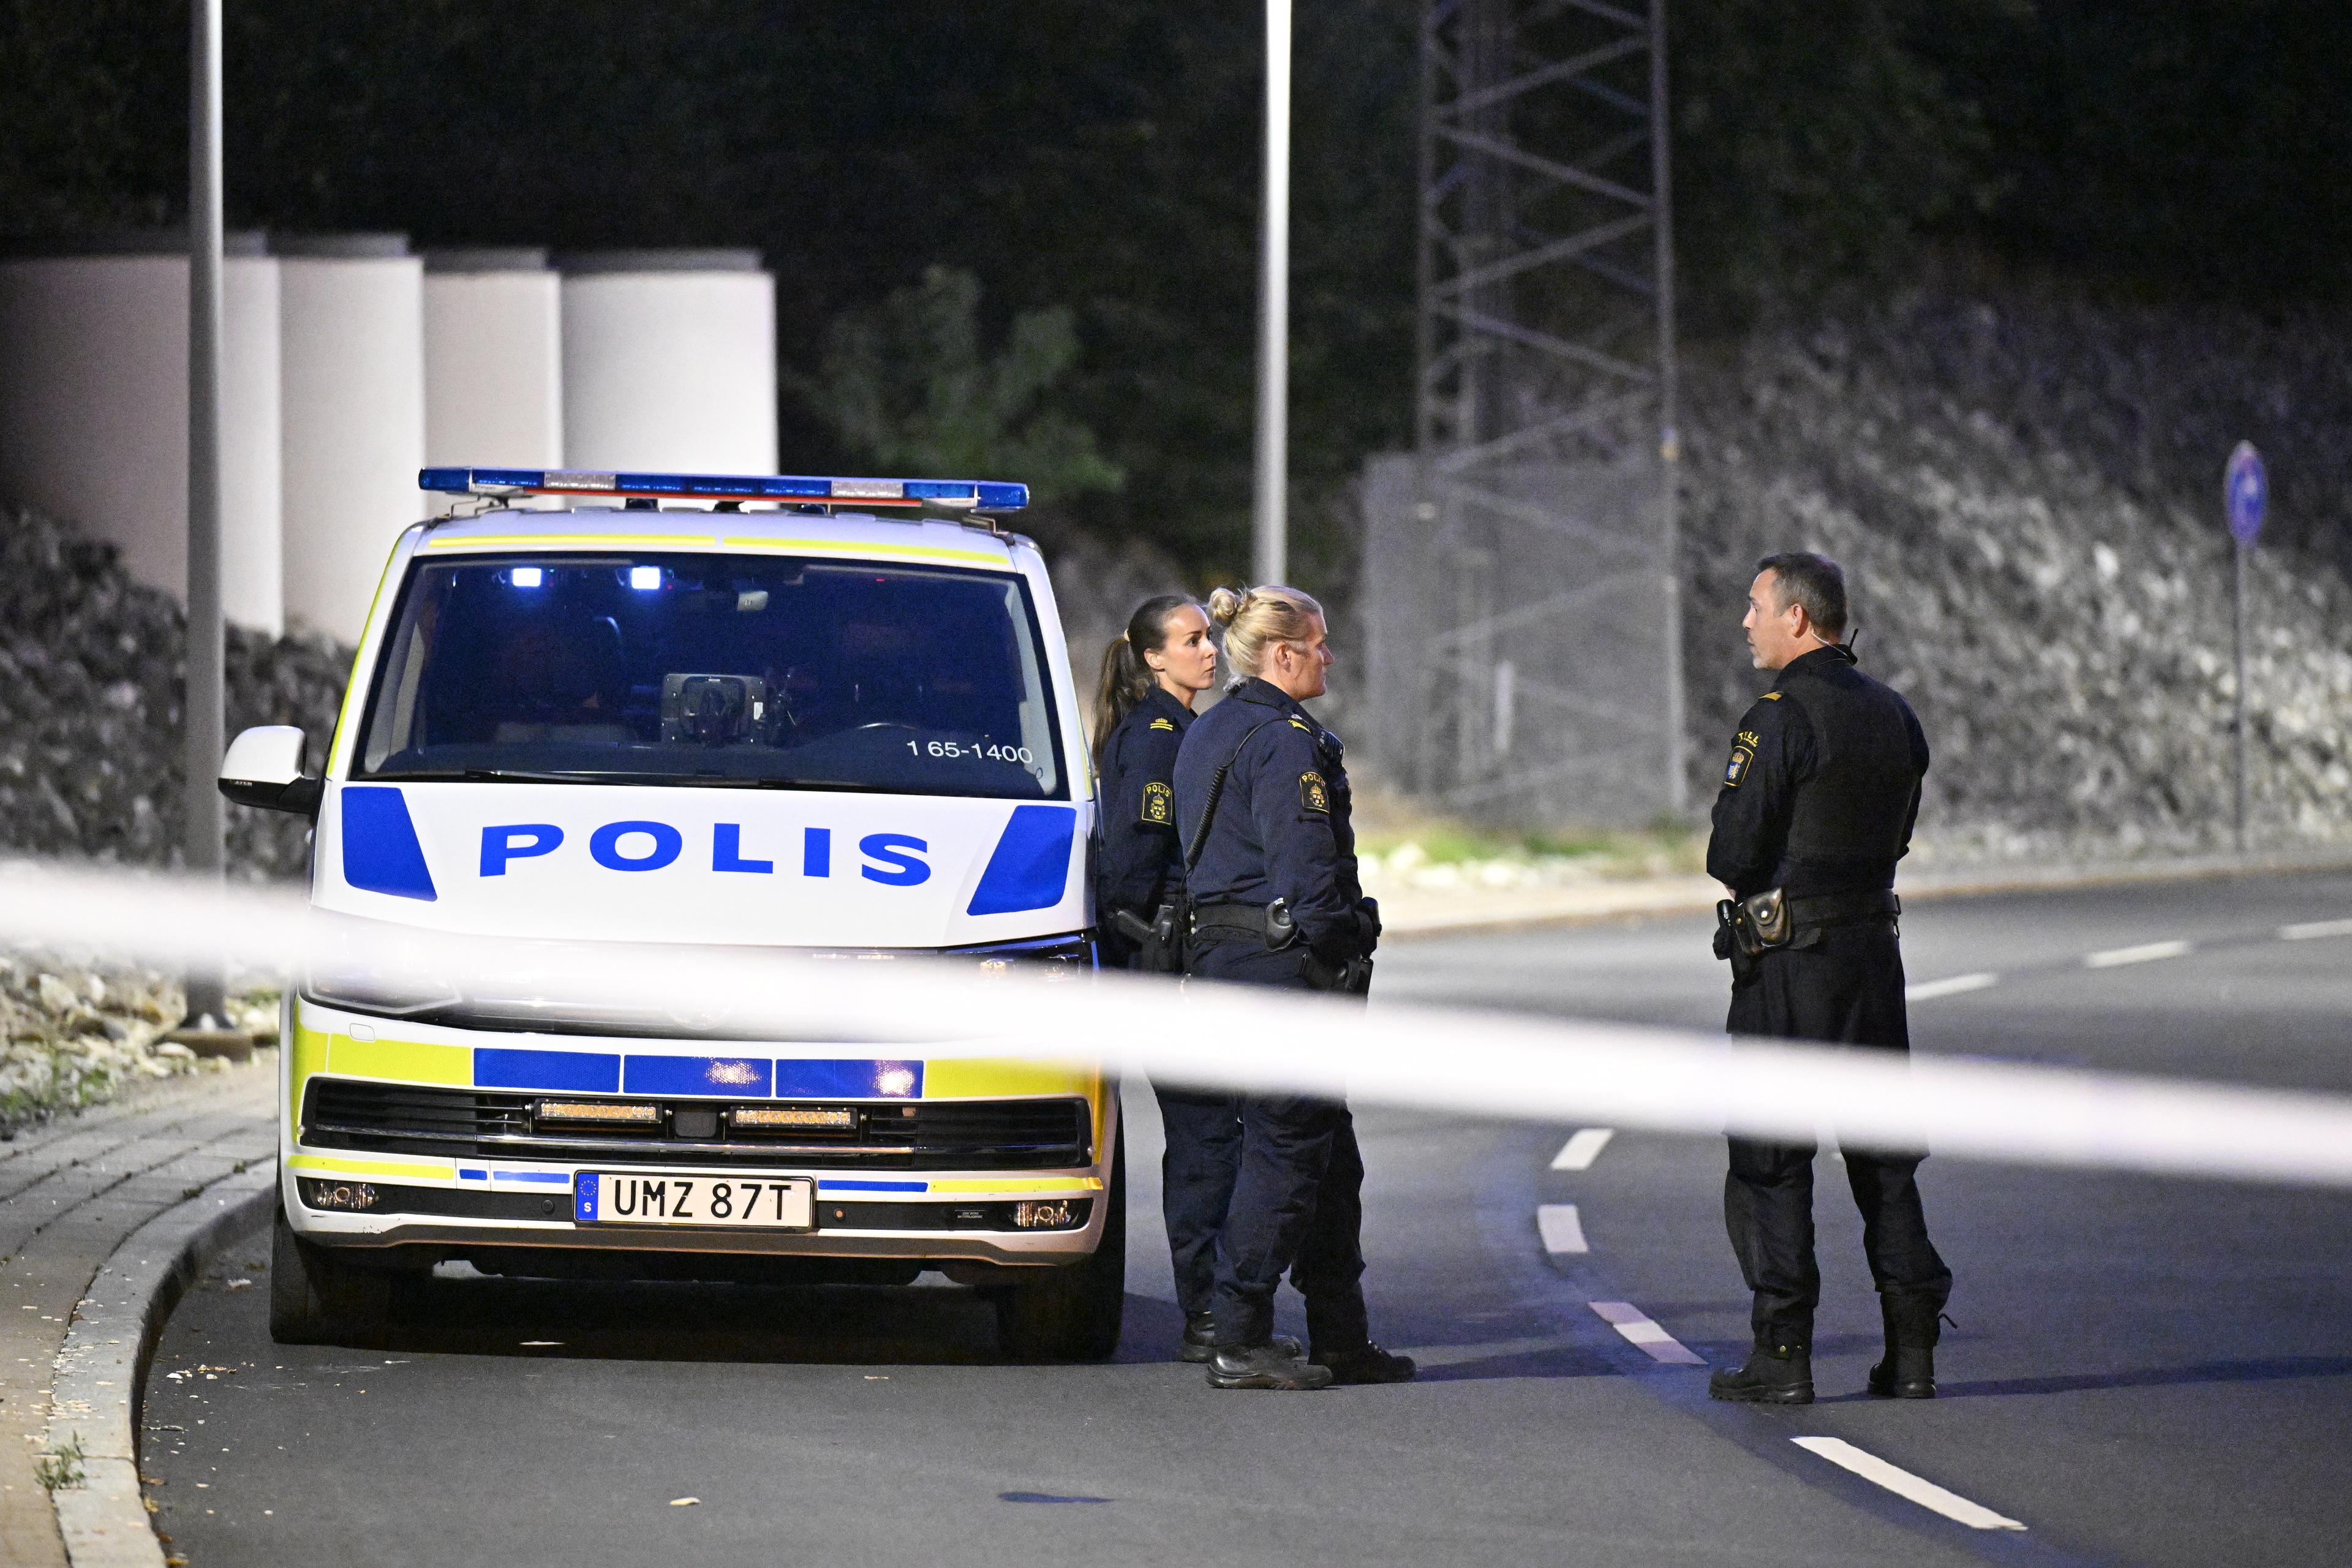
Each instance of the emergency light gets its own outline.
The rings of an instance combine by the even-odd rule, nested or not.
[[[1029,488],[1022,483],[939,479],[887,479],[791,476],[727,476],[469,468],[429,468],[419,471],[419,488],[427,491],[494,497],[536,494],[559,494],[743,501],[747,500],[908,507],[927,505],[948,509],[1012,511],[1026,507]]]

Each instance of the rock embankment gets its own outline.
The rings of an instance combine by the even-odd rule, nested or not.
[[[1762,681],[1739,658],[1738,627],[1751,563],[1771,549],[1820,548],[1848,566],[1865,666],[1911,696],[1937,751],[1920,824],[1924,847],[1950,858],[2092,857],[2221,847],[2232,830],[2231,548],[2220,517],[2220,468],[2236,438],[2252,437],[2271,458],[2277,519],[2250,573],[2251,822],[2258,843],[2352,835],[2352,593],[2340,566],[2352,546],[2352,384],[2344,375],[2352,332],[2326,323],[2200,322],[2070,302],[1924,297],[1825,323],[1757,335],[1732,352],[1702,357],[1690,375],[1685,513],[1693,597],[1685,625],[1700,799],[1711,798],[1721,743]]]
[[[184,614],[170,595],[131,580],[110,549],[46,518],[0,509],[0,854],[75,858],[128,865],[173,865],[179,857]],[[58,953],[0,952],[0,1123],[105,1099],[139,1079],[193,1069],[197,1058],[161,1037],[182,1021],[184,1003],[177,983],[157,974],[94,964]],[[232,628],[227,647],[227,730],[260,723],[299,723],[322,746],[341,699],[350,651],[320,639],[278,639]],[[299,875],[307,864],[307,825],[291,816],[228,807],[230,874],[261,879]],[[268,1005],[236,1023],[267,1026]]]

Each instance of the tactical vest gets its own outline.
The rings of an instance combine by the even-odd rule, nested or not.
[[[1847,665],[1832,665],[1824,672],[1791,671],[1778,689],[1806,713],[1813,731],[1816,763],[1812,776],[1796,786],[1785,853],[1810,862],[1864,861],[1891,863],[1901,855],[1919,783],[1901,700],[1889,688]]]

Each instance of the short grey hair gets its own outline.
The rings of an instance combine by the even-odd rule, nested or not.
[[[1843,573],[1836,563],[1821,554],[1809,552],[1786,552],[1767,556],[1759,561],[1756,571],[1774,574],[1781,610],[1794,604],[1801,606],[1816,627],[1832,642],[1843,637],[1848,623],[1848,601]]]

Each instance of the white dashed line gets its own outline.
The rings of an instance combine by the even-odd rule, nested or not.
[[[1551,1255],[1586,1254],[1590,1249],[1582,1231],[1577,1207],[1573,1205],[1543,1205],[1537,1209],[1538,1226],[1546,1251]]]
[[[2277,931],[2278,939],[2284,941],[2299,941],[2346,936],[2352,936],[2352,920],[2335,920],[2286,925]]]
[[[1979,972],[1906,986],[1906,1001],[1923,1001],[1966,994],[1990,987],[1998,984],[2000,977],[1996,973]]]
[[[1606,1128],[1585,1128],[1574,1132],[1549,1166],[1552,1171],[1581,1171],[1589,1169],[1614,1135],[1613,1130]]]
[[[1838,1438],[1822,1436],[1800,1436],[1791,1439],[1796,1445],[1919,1505],[1972,1529],[2024,1531],[2027,1526],[1962,1497]]]
[[[2192,951],[2192,944],[2186,941],[2173,940],[2095,952],[2086,956],[2083,962],[2086,967],[2095,969],[2130,965],[2183,956]]]
[[[1623,1337],[1658,1363],[1675,1365],[1703,1366],[1707,1363],[1629,1302],[1591,1301],[1589,1306]]]

